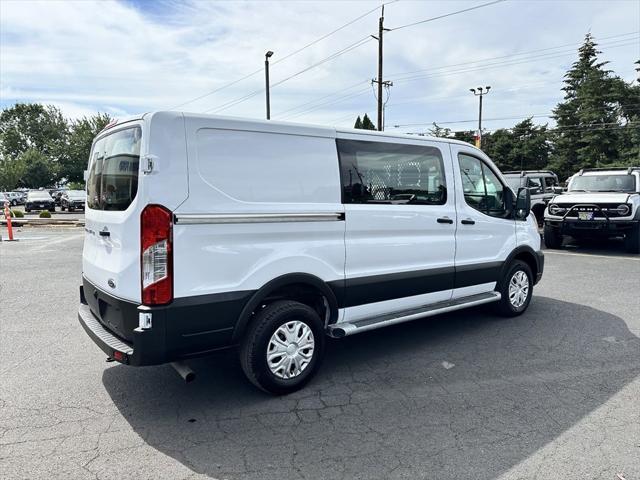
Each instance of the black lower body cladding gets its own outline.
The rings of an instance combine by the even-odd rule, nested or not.
[[[254,292],[232,292],[176,299],[170,305],[155,307],[140,307],[137,303],[117,298],[97,288],[84,278],[81,293],[81,302],[90,307],[90,315],[102,326],[120,340],[132,348],[133,353],[126,363],[133,365],[148,365],[161,364],[202,354],[230,346],[232,342],[232,334],[243,307]],[[152,326],[148,329],[138,329],[140,312],[150,313],[152,317]],[[93,340],[106,352],[104,342],[88,331]],[[79,313],[80,320],[85,330],[89,328]],[[88,314],[84,308],[84,315]]]
[[[133,351],[123,359],[113,357],[124,363],[137,366],[160,364],[201,355],[237,344],[244,332],[247,312],[264,300],[263,291],[248,290],[178,298],[168,305],[155,307],[146,307],[134,302],[117,298],[96,287],[86,279],[82,280],[79,320],[89,335],[108,356],[114,357],[114,345],[123,344]],[[492,262],[465,266],[405,272],[329,282],[328,287],[338,300],[336,307],[343,308],[411,296],[443,290],[499,281],[511,260],[504,262]],[[530,266],[535,273],[535,283],[540,280],[544,266],[544,255],[529,249],[514,251],[513,255],[526,252],[535,264]],[[151,313],[152,328],[144,329],[138,328],[140,313]]]

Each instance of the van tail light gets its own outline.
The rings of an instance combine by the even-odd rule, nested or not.
[[[173,298],[172,238],[172,213],[164,207],[159,205],[149,205],[142,210],[141,219],[141,279],[142,303],[146,305],[163,305],[171,302]]]

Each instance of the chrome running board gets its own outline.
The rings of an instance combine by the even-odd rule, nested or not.
[[[501,293],[493,291],[485,293],[477,294],[423,306],[350,322],[341,323],[330,325],[327,330],[331,337],[338,338],[379,328],[416,319],[430,316],[497,301],[501,300]]]

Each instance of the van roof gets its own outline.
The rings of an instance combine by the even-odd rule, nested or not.
[[[151,118],[157,115],[178,117],[182,115],[186,118],[208,119],[220,121],[228,121],[238,124],[244,124],[253,130],[286,133],[294,131],[299,134],[303,131],[307,131],[309,135],[335,137],[336,133],[342,133],[376,137],[395,138],[417,141],[427,141],[465,145],[475,149],[474,145],[451,138],[415,135],[392,132],[383,132],[359,129],[338,127],[271,120],[215,115],[176,111],[154,111],[140,115],[119,119],[115,125],[137,120]]]

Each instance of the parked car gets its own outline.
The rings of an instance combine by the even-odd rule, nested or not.
[[[61,210],[63,211],[67,210],[71,212],[78,209],[84,210],[85,206],[86,198],[86,192],[83,190],[68,190],[63,193],[61,197]]]
[[[24,196],[19,192],[3,192],[4,195],[9,202],[11,206],[15,206],[24,204]]]
[[[62,195],[68,190],[64,189],[55,189],[50,191],[50,194],[54,201],[57,206],[61,206],[61,201]]]
[[[529,188],[531,196],[531,209],[535,216],[539,226],[543,226],[544,216],[544,211],[547,204],[555,194],[561,193],[563,189],[559,184],[558,177],[554,172],[547,170],[529,170],[525,171],[509,171],[503,172],[508,184],[516,191],[522,187]]]
[[[640,166],[631,168],[599,169],[583,169],[570,178],[567,193],[556,196],[551,200],[545,212],[544,229],[544,240],[547,248],[561,248],[564,236],[568,235],[579,240],[594,237],[607,238],[624,236],[626,250],[631,253],[640,253]]]
[[[300,388],[317,372],[324,354],[325,336],[339,337],[490,302],[501,315],[515,316],[525,312],[543,272],[544,259],[527,187],[514,193],[492,161],[480,150],[456,140],[189,114],[178,112],[157,112],[117,123],[99,134],[93,144],[88,167],[86,226],[78,319],[87,333],[109,358],[133,366],[170,363],[188,380],[192,373],[182,360],[239,344],[240,363],[249,380],[265,391],[280,395]]]
[[[55,205],[54,201],[51,197],[47,190],[32,190],[28,192],[27,197],[25,204],[25,212],[28,212],[42,210],[47,210],[51,212],[55,212]]]

